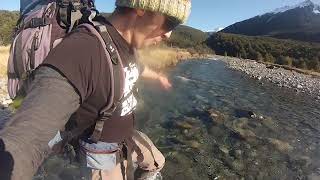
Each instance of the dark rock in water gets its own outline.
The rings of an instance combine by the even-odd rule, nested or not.
[[[255,118],[256,116],[256,114],[254,112],[246,110],[238,109],[236,109],[235,112],[235,117],[240,118]]]
[[[256,134],[254,132],[247,128],[248,124],[248,118],[240,118],[240,119],[233,121],[229,126],[229,124],[227,125],[230,130],[234,132],[233,136],[250,142],[256,142],[257,138]]]
[[[225,122],[225,117],[223,113],[222,115],[222,113],[211,108],[212,109],[208,109],[207,112],[212,120],[215,124],[223,124],[224,120]]]

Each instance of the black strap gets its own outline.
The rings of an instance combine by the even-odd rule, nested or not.
[[[59,3],[59,9],[58,14],[59,14],[58,18],[59,20],[59,24],[61,27],[68,28],[70,25],[68,18],[68,6],[65,7],[62,2],[60,5]]]
[[[20,77],[15,73],[9,73],[8,71],[7,75],[9,79],[17,79]]]
[[[114,105],[110,108],[107,107],[110,102],[104,107],[99,111],[99,117],[92,123],[95,123],[95,129],[91,137],[91,142],[96,142],[100,140],[102,131],[104,124],[105,121],[109,120],[117,108],[122,102],[123,97],[121,100],[116,101],[112,98],[113,104]],[[114,58],[112,65],[113,72],[113,76],[115,84],[112,85],[113,89],[115,93],[115,98],[120,98],[122,92],[120,92],[121,81],[122,71],[123,71],[121,65],[117,63],[116,64],[113,62],[118,62],[120,57],[118,57],[118,54],[116,49],[113,50],[109,49],[108,52],[111,58],[112,57],[116,57],[116,61]],[[68,131],[68,135],[64,138],[68,139],[68,141],[72,140],[72,139],[80,136],[86,128],[90,127],[94,124],[87,124],[89,125],[85,128],[75,128],[70,131]],[[104,42],[107,47],[115,47],[111,38],[107,32],[102,36],[101,36]]]
[[[106,26],[102,25],[97,25],[99,26],[95,26],[95,27],[100,34],[106,46],[106,50],[107,50],[110,56],[113,66],[113,70],[114,86],[113,86],[115,94],[114,93],[113,106],[109,109],[108,104],[100,110],[98,119],[96,121],[95,129],[91,137],[92,142],[96,142],[100,140],[103,129],[104,123],[111,118],[113,114],[121,103],[122,98],[121,95],[122,92],[120,91],[121,85],[122,68],[119,62],[119,59],[116,47],[111,38],[107,30]],[[118,98],[118,100],[114,99]]]
[[[37,28],[42,27],[53,24],[56,19],[54,18],[43,17],[41,18],[33,18],[27,22],[24,23],[23,21],[19,23],[16,27],[16,29],[15,34],[19,34],[22,31],[29,28]]]
[[[104,25],[97,25],[99,26],[95,26],[95,27],[98,31],[103,39],[106,45],[107,50],[109,53],[111,57],[111,59],[114,65],[118,65],[119,61],[119,59],[116,48],[115,44],[113,42],[111,37],[107,31],[106,26]]]
[[[35,55],[36,51],[39,47],[39,36],[38,32],[36,32],[32,40],[32,41],[30,52],[30,56],[29,54],[30,60],[29,58],[30,69],[26,70],[29,71],[33,71],[35,68],[35,57],[36,59]]]
[[[25,30],[26,29],[29,28],[33,28],[42,27],[52,24],[52,21],[55,19],[53,18],[44,17],[42,18],[33,18],[24,25]]]
[[[22,75],[25,71],[24,65],[22,59],[22,35],[19,35],[17,38],[17,39],[15,43],[15,49],[13,60],[14,70],[16,74],[16,75],[19,79],[23,76]]]

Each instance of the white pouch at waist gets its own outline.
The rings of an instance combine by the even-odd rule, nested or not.
[[[110,171],[114,169],[116,167],[117,163],[117,159],[120,148],[118,144],[116,143],[108,143],[104,142],[92,143],[92,144],[84,142],[85,141],[80,140],[81,151],[84,153],[86,161],[86,166],[92,169],[101,170],[105,170]]]

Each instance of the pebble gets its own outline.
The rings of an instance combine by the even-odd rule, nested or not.
[[[283,68],[276,68],[270,69],[264,64],[249,60],[240,60],[236,58],[228,58],[228,60],[221,58],[221,60],[226,62],[231,69],[243,72],[256,79],[260,80],[265,79],[275,84],[280,87],[284,87],[293,89],[299,93],[304,93],[308,94],[313,95],[320,101],[320,77],[313,77],[313,76],[300,73],[293,71],[287,70]]]

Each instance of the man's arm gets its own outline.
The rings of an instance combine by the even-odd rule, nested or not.
[[[141,75],[142,77],[151,79],[155,80],[159,80],[161,84],[164,88],[168,90],[168,88],[169,90],[172,86],[167,77],[162,74],[156,72],[150,69],[149,67],[145,66],[143,71]]]
[[[56,134],[58,130],[62,129],[70,117],[80,106],[80,97],[74,89],[65,78],[56,71],[48,67],[40,67],[36,73],[35,79],[30,91],[17,112],[10,120],[2,131],[0,131],[0,150],[0,159],[4,159],[9,162],[0,162],[0,167],[5,167],[4,169],[0,169],[0,179],[4,180],[5,175],[10,167],[6,167],[12,162],[9,161],[13,159],[13,170],[11,178],[13,180],[26,180],[31,179],[43,161],[48,156],[49,150],[48,143]],[[1,145],[1,139],[5,143]]]

